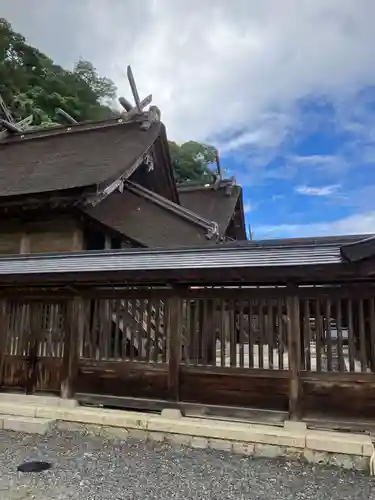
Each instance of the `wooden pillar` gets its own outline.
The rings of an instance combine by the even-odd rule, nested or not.
[[[42,312],[43,302],[30,302],[30,347],[28,361],[28,372],[26,378],[26,394],[33,394],[37,386],[38,380],[38,352],[40,337],[40,332],[42,324]]]
[[[63,369],[61,387],[61,397],[65,399],[73,398],[74,394],[74,384],[78,371],[79,351],[79,347],[83,338],[85,321],[85,311],[83,299],[79,297],[70,300],[67,305],[64,346],[63,363]]]
[[[215,366],[216,364],[216,336],[214,314],[214,300],[209,298],[206,302],[206,318],[204,331],[205,347],[205,351],[207,354],[207,364]]]
[[[21,237],[20,246],[20,254],[25,254],[30,253],[30,238],[28,234],[26,233],[22,233]]]
[[[5,355],[7,343],[8,333],[8,321],[6,305],[6,300],[3,298],[0,302],[0,388],[4,383],[4,373]]]
[[[107,250],[111,249],[112,247],[112,241],[111,237],[107,234],[105,236],[104,248]]]
[[[204,301],[202,300],[198,300],[196,304],[196,306],[198,310],[198,332],[197,345],[198,355],[197,357],[198,363],[204,363]]]
[[[297,296],[292,296],[287,298],[287,323],[289,362],[289,372],[290,376],[289,391],[289,416],[290,420],[298,420],[301,416],[301,389],[300,378],[301,356],[301,341],[300,322],[299,299]]]
[[[73,233],[72,244],[72,251],[79,251],[83,250],[84,246],[84,237],[83,232],[80,228],[76,228]]]
[[[168,376],[168,382],[169,398],[173,401],[179,401],[179,378],[180,372],[181,350],[182,322],[182,300],[178,297],[174,297],[169,299],[168,316],[168,345],[169,357],[168,361],[169,365]]]

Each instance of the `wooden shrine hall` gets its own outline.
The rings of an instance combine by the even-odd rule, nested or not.
[[[322,415],[359,422],[375,418],[375,237],[367,235],[263,241],[247,241],[241,187],[219,175],[212,183],[176,185],[165,130],[157,107],[143,108],[151,102],[151,95],[140,101],[131,70],[127,70],[135,106],[122,99],[124,113],[107,121],[78,123],[62,112],[69,123],[45,129],[31,129],[32,116],[16,123],[8,112],[0,123],[0,153],[0,390],[29,393],[52,393],[86,403],[129,408],[158,410],[167,406],[222,415],[230,411],[243,418],[250,411],[266,411],[281,422],[287,417],[309,419]]]
[[[77,251],[84,250],[117,249],[127,247],[205,246],[220,244],[228,240],[247,240],[243,211],[242,190],[233,179],[218,179],[209,184],[201,193],[208,203],[193,203],[185,198],[184,186],[177,187],[171,162],[165,126],[160,120],[160,110],[152,105],[147,112],[142,108],[151,102],[151,95],[140,101],[130,67],[127,73],[135,102],[134,106],[120,97],[124,110],[122,114],[106,121],[78,123],[61,110],[62,115],[69,120],[68,124],[40,129],[31,127],[32,116],[18,123],[10,122],[12,118],[9,112],[4,113],[7,119],[1,120],[4,129],[0,135],[0,254]],[[210,204],[211,210],[207,213],[204,208]],[[214,207],[211,202],[213,196],[217,201]]]
[[[198,407],[214,413],[228,412],[229,407],[240,416],[253,409],[272,412],[272,418],[316,418],[321,415],[358,421],[373,419],[375,410],[375,237],[348,236],[286,240],[234,242],[212,247],[161,249],[126,249],[0,257],[1,389],[31,393],[50,392],[93,404],[142,409],[159,409],[168,406],[179,407],[186,411]]]

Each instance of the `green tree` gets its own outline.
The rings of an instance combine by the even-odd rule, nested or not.
[[[169,146],[173,168],[177,182],[184,182],[191,181],[195,182],[202,181],[211,182],[213,177],[213,173],[210,167],[216,160],[216,150],[214,147],[193,141],[190,141],[178,146],[175,142],[169,142]]]
[[[51,126],[61,121],[61,117],[57,115],[56,108],[61,108],[78,121],[107,119],[115,114],[109,103],[116,97],[116,87],[110,79],[100,76],[90,61],[79,60],[75,65],[73,71],[69,71],[54,63],[49,57],[27,43],[22,35],[13,31],[11,24],[6,20],[0,18],[0,94],[15,119],[21,119],[33,114],[33,126]],[[190,141],[180,145],[170,141],[169,145],[173,167],[178,182],[192,181],[197,182],[211,182],[213,175],[210,167],[215,161],[215,148],[194,141]]]
[[[115,97],[116,89],[114,83],[107,78],[102,78],[90,62],[82,60],[76,64],[73,71],[68,71],[56,64],[47,56],[28,44],[23,36],[13,31],[10,23],[4,19],[0,19],[0,93],[15,118],[21,119],[29,114],[33,114],[35,126],[49,125],[61,120],[56,113],[56,108],[60,107],[78,120],[85,120],[106,119],[112,115],[112,110],[107,104]]]

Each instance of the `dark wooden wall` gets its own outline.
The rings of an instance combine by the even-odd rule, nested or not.
[[[34,220],[10,219],[1,221],[0,228],[0,254],[34,253],[51,252],[76,251],[83,249],[82,225],[72,217],[59,215],[53,216],[50,214],[37,214]]]

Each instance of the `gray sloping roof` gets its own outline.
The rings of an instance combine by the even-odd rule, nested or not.
[[[316,265],[339,264],[348,265],[343,262],[340,251],[342,245],[351,241],[363,239],[365,236],[344,236],[337,238],[302,238],[298,240],[280,240],[268,243],[266,241],[244,242],[240,245],[222,245],[211,248],[126,250],[36,255],[0,258],[0,276],[13,275],[25,275],[51,273],[55,274],[89,272],[173,270],[190,269],[256,268],[263,267],[312,266]]]
[[[163,126],[160,122],[152,125],[147,131],[141,130],[139,122],[121,123],[117,119],[106,122],[78,124],[16,135],[7,140],[0,142],[0,197],[57,191],[96,185],[113,180],[130,169],[155,141]]]
[[[113,193],[96,206],[85,208],[84,212],[91,217],[147,247],[188,246],[206,245],[210,242],[206,237],[207,231],[200,226],[144,197],[125,189],[123,193]]]
[[[202,187],[193,188],[186,190],[180,187],[179,190],[179,196],[181,205],[209,220],[212,220],[218,223],[221,235],[224,234],[233,216],[237,201],[241,193],[241,186],[234,185],[230,196],[226,195],[224,188],[214,189],[211,186],[206,189],[202,189]]]
[[[347,260],[351,262],[355,262],[374,257],[375,253],[375,237],[373,235],[361,240],[348,243],[342,246],[341,251],[342,256]]]

